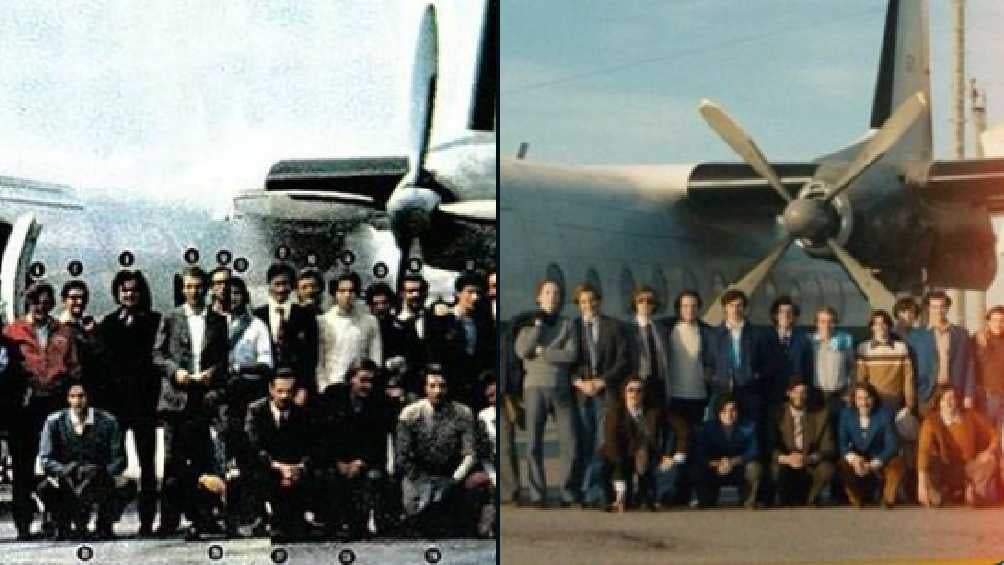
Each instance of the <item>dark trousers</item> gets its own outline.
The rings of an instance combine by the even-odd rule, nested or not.
[[[786,506],[807,504],[811,505],[817,501],[820,492],[833,478],[835,471],[835,466],[830,461],[822,461],[814,465],[807,465],[800,469],[796,469],[773,460],[771,467],[771,476],[779,504]]]
[[[151,414],[151,418],[133,418],[124,416],[118,419],[124,443],[127,430],[132,429],[140,470],[140,481],[137,508],[141,525],[152,526],[156,513],[158,492],[155,466],[156,444],[156,433],[157,423]]]
[[[901,457],[897,456],[890,460],[877,472],[870,472],[863,476],[858,476],[844,458],[840,459],[838,465],[839,474],[848,497],[852,505],[859,506],[870,500],[877,487],[881,486],[882,501],[890,505],[895,503],[896,493],[905,472],[905,466]]]
[[[270,523],[273,531],[280,531],[286,534],[299,533],[304,524],[304,514],[315,494],[312,485],[305,474],[296,482],[288,486],[282,486],[278,471],[260,470],[258,476],[263,498],[271,508],[271,516]]]
[[[324,501],[325,511],[333,512],[333,516],[325,516],[326,520],[345,526],[355,535],[360,535],[365,532],[369,518],[372,511],[378,531],[385,530],[392,521],[391,516],[401,513],[390,510],[401,510],[393,496],[393,486],[382,469],[370,469],[351,479],[338,475],[336,470],[327,485],[328,496]]]
[[[502,502],[510,502],[515,501],[519,498],[520,484],[520,468],[518,455],[515,448],[515,439],[517,411],[521,409],[522,402],[518,397],[508,396],[503,397],[503,402],[500,408],[502,418],[498,429],[499,455],[500,466],[499,473],[500,488]]]
[[[687,426],[688,438],[687,453],[692,454],[696,452],[696,439],[705,420],[705,414],[708,404],[708,399],[686,399],[673,397],[670,403],[670,411],[683,418]],[[685,472],[680,473],[678,493],[676,502],[685,504],[690,501],[694,488],[691,479],[693,474],[689,468],[694,464],[695,458],[689,457],[686,463]]]
[[[722,475],[707,466],[707,462],[699,463],[695,468],[695,475],[693,479],[697,485],[699,502],[703,506],[713,506],[717,504],[721,487],[729,485],[738,486],[740,491],[740,497],[746,507],[752,506],[757,499],[761,480],[762,468],[759,462],[751,461],[743,465],[736,465],[728,475]]]
[[[64,401],[51,397],[32,397],[28,405],[20,410],[12,419],[10,435],[10,445],[13,462],[13,515],[16,528],[20,532],[28,533],[37,506],[31,496],[38,482],[35,473],[35,465],[38,454],[41,433],[46,417],[63,406]]]
[[[114,479],[102,468],[98,467],[90,477],[77,476],[61,477],[57,479],[45,479],[39,485],[37,494],[59,527],[66,528],[72,523],[79,529],[85,528],[90,519],[92,507],[96,504],[98,508],[98,527],[109,527],[119,519],[135,488],[135,484],[130,483],[124,488],[116,488]]]
[[[198,514],[191,505],[185,503],[190,499],[192,491],[192,474],[197,478],[200,471],[211,469],[211,451],[208,419],[195,416],[184,415],[179,418],[173,418],[164,422],[164,476],[161,501],[161,515],[160,528],[170,531],[177,529],[182,510],[189,514]],[[194,521],[195,516],[188,515]]]
[[[576,401],[575,412],[578,438],[578,448],[572,470],[572,483],[575,487],[575,495],[580,498],[592,480],[589,476],[592,460],[597,457],[598,450],[603,441],[604,425],[608,401],[612,407],[614,401],[612,396],[608,397],[604,392],[591,397],[575,392]]]

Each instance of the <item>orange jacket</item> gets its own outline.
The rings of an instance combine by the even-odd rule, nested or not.
[[[5,328],[4,333],[21,352],[21,370],[33,394],[37,396],[49,396],[55,393],[62,393],[58,389],[66,379],[79,380],[82,375],[72,329],[54,320],[49,321],[50,334],[45,349],[40,346],[35,330],[31,322],[25,319],[20,319]]]

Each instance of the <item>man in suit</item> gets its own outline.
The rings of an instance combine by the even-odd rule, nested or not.
[[[315,316],[323,315],[325,311],[323,294],[324,290],[324,281],[322,273],[316,267],[307,267],[302,269],[297,273],[296,282],[296,293],[297,303],[302,307],[309,311]]]
[[[209,297],[208,304],[210,309],[214,312],[223,316],[227,316],[231,310],[229,291],[229,281],[232,276],[232,272],[230,268],[223,266],[219,266],[210,272],[209,277]]]
[[[157,479],[155,471],[157,408],[161,384],[161,372],[154,366],[153,353],[157,332],[161,322],[161,314],[151,310],[151,296],[147,281],[140,271],[120,270],[112,281],[112,295],[118,307],[101,320],[97,331],[104,346],[105,364],[108,369],[108,409],[116,418],[123,436],[131,428],[140,467],[140,488],[137,508],[140,524],[138,535],[143,538],[152,535],[157,503]]]
[[[395,346],[405,358],[407,369],[404,378],[404,387],[409,397],[416,400],[424,396],[424,385],[422,381],[421,370],[428,361],[427,322],[430,316],[425,306],[428,296],[428,283],[421,275],[410,273],[400,277],[398,288],[400,306],[394,316],[394,326],[400,343]]]
[[[317,390],[315,374],[318,355],[318,326],[316,318],[311,312],[291,300],[292,287],[295,275],[293,268],[285,264],[277,263],[270,266],[266,274],[269,290],[269,296],[267,304],[253,310],[253,314],[264,322],[269,329],[273,348],[273,360],[276,366],[292,367],[299,381],[295,401],[302,406],[307,402],[308,392]]]
[[[963,408],[973,410],[976,391],[975,362],[971,340],[966,329],[948,322],[948,313],[953,303],[944,291],[931,291],[925,297],[923,303],[927,311],[927,327],[914,329],[907,334],[907,341],[916,357],[916,371],[917,395],[922,415],[926,415],[930,409],[933,392],[937,385],[952,385],[963,398]]]
[[[790,296],[781,295],[772,303],[770,312],[773,325],[770,329],[769,336],[776,345],[779,356],[777,371],[769,387],[767,402],[769,411],[779,410],[788,402],[787,389],[792,377],[797,375],[808,382],[812,382],[814,363],[812,352],[812,344],[808,334],[802,329],[795,326],[800,315],[800,307],[794,303]]]
[[[39,495],[55,518],[58,530],[57,539],[67,539],[70,535],[71,520],[74,528],[73,537],[83,539],[87,534],[87,526],[91,516],[91,508],[95,503],[99,507],[96,533],[99,540],[113,539],[113,524],[121,514],[123,498],[116,490],[116,479],[126,468],[126,457],[120,430],[114,417],[107,412],[89,406],[85,387],[81,382],[70,383],[67,393],[68,408],[53,413],[47,418],[41,435],[40,456],[43,469],[48,479],[39,490]]]
[[[484,404],[482,389],[477,379],[483,370],[490,367],[496,345],[494,329],[481,314],[479,305],[484,287],[482,278],[473,272],[467,272],[458,276],[454,283],[456,302],[452,310],[442,315],[434,315],[430,320],[428,341],[430,361],[442,363],[445,367],[451,383],[451,398],[465,404],[478,411]]]
[[[810,409],[807,402],[808,386],[801,376],[793,375],[787,389],[788,402],[779,408],[772,421],[773,441],[773,453],[771,459],[771,474],[780,504],[784,506],[802,504],[814,505],[820,492],[831,480],[835,471],[833,460],[837,451],[829,419],[825,410]]]
[[[314,438],[316,434],[305,408],[293,402],[297,379],[295,373],[287,368],[281,368],[272,375],[269,385],[269,396],[252,402],[248,407],[245,429],[254,459],[255,481],[272,510],[270,532],[272,539],[277,542],[300,537],[308,532],[304,516],[311,494],[310,477],[313,471]]]
[[[581,483],[583,492],[593,481],[586,471],[596,467],[590,464],[597,454],[602,443],[607,406],[613,407],[617,401],[621,384],[628,371],[627,346],[621,323],[601,312],[602,295],[599,290],[588,283],[582,283],[574,291],[574,300],[580,311],[580,315],[573,323],[581,340],[578,359],[572,369],[572,381],[577,407],[576,413],[579,430],[579,448],[573,468],[576,477],[582,477]]]
[[[670,388],[670,351],[669,328],[663,321],[654,319],[654,314],[660,310],[661,304],[653,289],[645,284],[634,290],[632,296],[632,306],[635,316],[625,327],[625,333],[627,338],[630,373],[635,374],[642,378],[645,384],[645,394],[646,404],[652,406],[666,406],[671,393]]]
[[[737,401],[727,393],[717,398],[713,419],[709,420],[700,431],[696,444],[696,461],[692,469],[694,482],[698,487],[698,498],[702,508],[717,504],[721,486],[727,485],[739,486],[744,506],[750,509],[756,504],[762,472],[759,443],[754,422],[741,418]]]
[[[187,477],[212,468],[214,462],[209,429],[216,421],[225,396],[228,359],[228,331],[226,319],[205,307],[206,275],[197,267],[189,267],[182,272],[182,293],[186,302],[163,318],[154,349],[154,361],[163,373],[158,410],[164,422],[164,481],[159,535],[170,536],[176,531],[180,516],[178,504],[188,493],[184,492]],[[199,537],[201,529],[210,525],[195,522],[188,533],[188,537]]]

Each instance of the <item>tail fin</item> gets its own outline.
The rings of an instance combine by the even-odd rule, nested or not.
[[[889,0],[885,26],[881,59],[877,79],[870,126],[875,129],[881,127],[898,106],[920,90],[930,101],[930,76],[928,0]],[[903,137],[896,147],[890,150],[887,157],[899,161],[930,161],[932,157],[932,132],[929,106],[927,111]]]
[[[486,0],[475,78],[468,122],[468,128],[472,130],[495,131],[497,126],[496,121],[499,91],[499,0]]]

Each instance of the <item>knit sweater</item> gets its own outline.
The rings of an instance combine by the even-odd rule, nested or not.
[[[868,339],[857,347],[857,377],[858,381],[871,383],[882,397],[898,398],[904,401],[907,407],[912,408],[916,407],[916,388],[914,368],[906,344],[898,340],[884,344]]]

